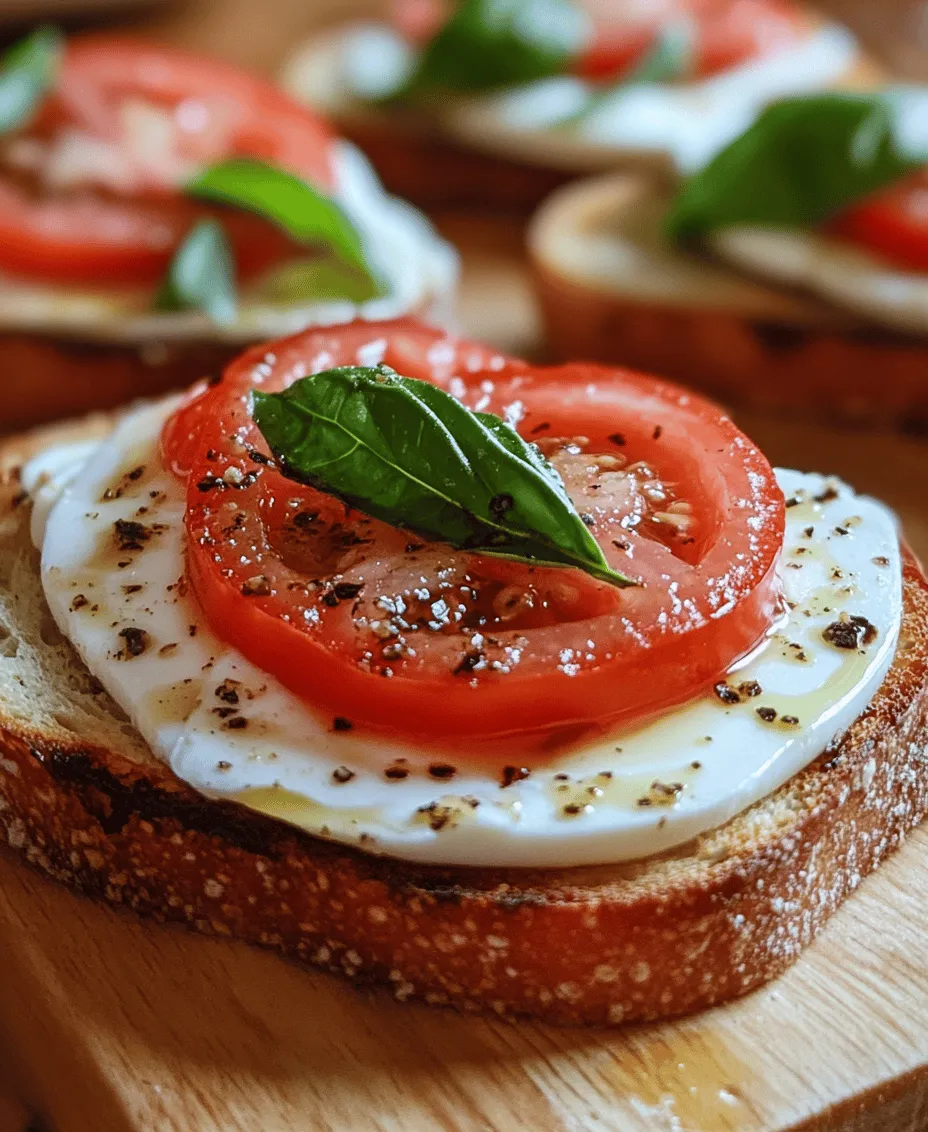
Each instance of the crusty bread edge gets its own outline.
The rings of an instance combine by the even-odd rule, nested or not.
[[[161,766],[151,768],[67,734],[39,734],[0,718],[0,835],[33,865],[92,896],[213,935],[240,938],[361,981],[386,982],[398,999],[415,997],[464,1009],[540,1017],[556,1023],[612,1023],[687,1013],[742,994],[771,978],[792,962],[838,905],[928,811],[928,582],[910,555],[905,566],[903,638],[894,665],[870,707],[836,747],[778,791],[782,827],[775,837],[739,849],[707,834],[690,850],[698,866],[683,875],[663,874],[650,864],[542,871],[428,868],[382,859],[324,842],[237,806],[205,799]]]

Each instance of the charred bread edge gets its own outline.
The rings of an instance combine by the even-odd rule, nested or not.
[[[388,983],[396,997],[570,1024],[600,1024],[662,1017],[694,1011],[742,994],[775,976],[793,961],[839,904],[928,811],[928,581],[908,550],[904,560],[904,618],[898,656],[873,701],[840,741],[781,789],[723,827],[664,857],[621,865],[566,870],[454,869],[409,865],[323,841],[234,804],[206,799],[162,766],[145,766],[74,736],[41,734],[0,718],[0,835],[34,866],[94,897],[209,934],[256,943],[359,981]]]
[[[194,340],[165,343],[154,341],[129,344],[33,333],[0,332],[0,371],[3,375],[3,394],[0,403],[0,431],[9,432],[53,420],[111,408],[142,397],[152,397],[193,384],[202,377],[217,374],[244,348],[239,344]]]
[[[604,291],[567,278],[535,257],[532,267],[549,349],[557,359],[580,358],[617,363],[659,374],[707,392],[723,402],[788,415],[802,413],[837,423],[898,429],[915,435],[928,435],[928,337],[865,326],[846,330],[804,326],[695,306],[654,303]]]

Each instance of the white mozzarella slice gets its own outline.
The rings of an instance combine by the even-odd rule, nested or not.
[[[157,404],[130,415],[76,475],[60,471],[60,493],[48,516],[42,551],[42,577],[50,609],[63,632],[156,752],[185,780],[208,796],[231,798],[316,834],[396,857],[441,864],[551,866],[620,861],[666,850],[724,822],[786,781],[822,752],[864,710],[892,663],[901,622],[901,562],[895,518],[884,506],[822,476],[781,470],[776,475],[789,500],[781,575],[789,611],[764,647],[728,678],[731,687],[748,689],[732,704],[711,693],[649,723],[535,767],[527,778],[503,786],[499,767],[456,762],[454,776],[439,780],[429,767],[449,760],[424,747],[389,745],[357,729],[343,732],[211,633],[184,581],[184,500],[181,485],[159,462],[158,433],[169,407]],[[859,648],[836,648],[822,633],[843,616],[860,616],[875,628],[875,638]],[[49,467],[67,468],[70,459],[64,453],[26,471],[26,483],[54,483]],[[147,533],[136,550],[121,547],[115,521],[143,523]],[[384,768],[402,758],[408,775],[389,779]]]

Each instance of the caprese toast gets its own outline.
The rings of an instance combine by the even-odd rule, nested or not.
[[[312,40],[286,66],[281,81],[294,95],[333,119],[368,152],[388,187],[413,200],[432,206],[480,204],[529,211],[557,185],[576,176],[621,165],[671,175],[697,167],[745,127],[762,106],[784,94],[863,80],[865,70],[850,32],[809,16],[802,8],[782,0],[651,0],[645,3],[586,0],[460,0],[396,0],[390,20],[342,26]]]
[[[351,977],[387,983],[397,997],[573,1023],[612,1023],[691,1011],[749,991],[791,963],[831,913],[928,810],[928,585],[884,505],[822,475],[775,469],[715,405],[651,377],[595,365],[536,368],[407,320],[307,332],[245,353],[216,381],[120,417],[8,441],[0,547],[0,832],[36,866],[92,895],[207,932],[249,940]]]
[[[41,29],[11,49],[0,69],[0,362],[4,377],[0,429],[120,404],[131,398],[184,386],[225,363],[246,345],[316,324],[411,313],[446,318],[456,280],[456,256],[418,212],[386,194],[358,149],[336,137],[321,119],[267,82],[224,63],[141,41],[105,36],[64,41],[54,29]]]
[[[785,100],[771,107],[743,134],[673,194],[631,177],[608,176],[567,187],[550,200],[534,218],[529,243],[550,342],[556,356],[607,359],[667,374],[731,403],[924,433],[928,425],[928,185],[928,101],[923,90],[902,88],[870,94],[830,93]]]

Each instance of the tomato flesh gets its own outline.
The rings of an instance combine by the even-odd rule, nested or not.
[[[258,217],[187,200],[181,187],[197,170],[234,155],[265,159],[283,167],[325,190],[332,188],[332,136],[323,123],[270,84],[220,62],[135,41],[101,36],[68,43],[58,81],[29,128],[8,137],[0,150],[0,270],[58,283],[149,286],[161,280],[176,248],[199,217],[221,214],[234,246],[240,274],[247,277],[292,253],[292,245],[279,230]]]
[[[916,272],[928,272],[928,172],[923,171],[874,195],[844,211],[828,228],[833,234],[874,252],[891,263]]]
[[[165,460],[187,481],[188,573],[206,618],[218,634],[320,711],[391,733],[451,744],[518,736],[531,748],[569,740],[652,714],[703,692],[767,633],[779,609],[778,561],[784,524],[783,498],[767,461],[715,406],[652,378],[600,366],[531,367],[407,320],[304,333],[247,353],[229,368],[220,384],[195,391],[164,429]],[[577,570],[533,567],[457,550],[348,510],[333,498],[285,479],[267,462],[267,448],[250,417],[250,390],[281,388],[299,377],[341,364],[372,364],[382,360],[406,374],[440,383],[473,408],[510,415],[521,432],[546,449],[611,565],[642,580],[643,585],[620,591]]]

